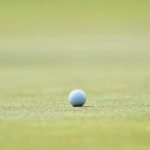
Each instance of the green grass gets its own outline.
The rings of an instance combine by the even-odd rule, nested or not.
[[[149,143],[150,133],[150,104],[149,100],[150,96],[150,84],[149,79],[150,75],[149,64],[149,60],[140,54],[136,54],[136,56],[129,56],[133,59],[127,59],[130,52],[127,51],[124,55],[119,54],[119,59],[116,60],[116,52],[105,55],[105,52],[100,51],[96,53],[86,52],[86,56],[82,51],[73,55],[64,53],[64,54],[53,53],[40,55],[33,51],[32,54],[28,52],[24,52],[22,55],[17,52],[12,55],[6,55],[2,52],[3,59],[1,59],[0,80],[0,131],[1,135],[0,140],[0,147],[5,150],[10,149],[14,150],[19,149],[27,150],[28,149],[61,149],[109,149],[113,150],[120,149],[140,149],[148,150],[150,145]],[[67,98],[69,91],[75,88],[80,88],[86,91],[88,96],[88,100],[84,108],[74,108],[68,103]]]
[[[128,0],[124,1],[114,0],[108,0],[104,1],[96,0],[78,0],[74,1],[68,0],[45,0],[41,1],[37,0],[15,1],[6,0],[0,2],[0,105],[0,150],[28,150],[32,149],[41,150],[64,150],[70,149],[87,150],[95,149],[110,150],[149,150],[150,144],[150,61],[150,48],[149,41],[150,37],[149,0]],[[68,93],[75,88],[83,89],[87,93],[88,97],[87,102],[84,107],[78,108],[73,108],[68,102]]]

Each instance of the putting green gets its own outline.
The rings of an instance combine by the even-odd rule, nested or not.
[[[70,1],[66,0],[60,1],[37,1],[33,0],[24,2],[17,1],[10,1],[0,2],[0,16],[1,20],[0,27],[0,150],[20,150],[38,149],[36,150],[63,149],[80,149],[127,150],[149,150],[150,128],[150,62],[149,56],[150,22],[148,18],[150,14],[148,1],[131,1],[121,2],[116,0],[103,2],[94,0],[95,1]],[[84,107],[78,108],[72,107],[68,102],[68,95],[70,91],[77,88],[83,89],[86,92],[88,97],[87,102]]]

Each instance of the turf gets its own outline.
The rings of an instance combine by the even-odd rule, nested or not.
[[[129,0],[122,2],[117,0],[111,1],[86,0],[76,1],[63,0],[49,1],[45,0],[41,1],[35,0],[27,1],[0,1],[0,16],[1,20],[0,27],[0,150],[27,150],[31,149],[42,150],[47,150],[51,149],[58,150],[76,149],[83,150],[99,149],[106,150],[149,150],[150,144],[150,67],[150,48],[149,41],[150,37],[149,2],[146,0],[141,1]],[[70,91],[79,88],[86,92],[88,97],[87,102],[84,107],[76,108],[72,107],[68,102],[68,95]]]
[[[109,54],[106,57],[104,52],[94,54],[86,53],[86,55],[82,52],[79,54],[73,55],[72,59],[67,59],[68,55],[62,54],[40,55],[30,55],[26,52],[24,55],[20,55],[19,60],[17,55],[11,55],[8,62],[3,52],[3,59],[0,71],[0,101],[0,131],[1,135],[0,140],[0,147],[5,150],[10,149],[14,150],[19,149],[73,149],[110,149],[114,150],[119,149],[149,149],[150,128],[150,124],[149,120],[150,116],[149,87],[150,89],[149,81],[150,71],[143,57],[142,61],[137,60],[132,56],[133,59],[126,61],[125,56],[120,54],[121,60],[116,60],[115,55]],[[80,88],[86,91],[88,96],[88,101],[84,107],[74,108],[68,103],[67,97],[69,92],[75,88]],[[136,57],[142,58],[142,55],[136,55]],[[137,69],[138,66],[144,66],[140,69]],[[27,55],[31,58],[32,62],[28,59]],[[51,59],[52,55],[55,59]]]

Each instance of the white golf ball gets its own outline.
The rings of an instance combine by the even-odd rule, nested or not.
[[[84,91],[80,90],[81,89],[78,89],[71,91],[68,98],[70,103],[73,107],[80,107],[84,105],[86,101],[87,97]]]

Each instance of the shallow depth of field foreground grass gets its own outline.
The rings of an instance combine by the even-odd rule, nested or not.
[[[149,40],[150,38],[149,2],[146,0],[128,0],[120,2],[119,0],[110,0],[103,2],[99,0],[78,0],[74,1],[68,0],[44,1],[32,0],[20,1],[16,0],[12,1],[11,0],[0,2],[0,98],[0,150],[59,150],[96,150],[149,150],[150,145],[150,50]],[[86,92],[88,97],[87,102],[84,107],[78,108],[73,108],[68,102],[68,95],[70,91],[79,88]]]
[[[34,62],[30,63],[25,54],[21,58],[21,60],[15,56],[17,61],[7,64],[11,59],[7,60],[6,65],[1,65],[0,84],[0,140],[0,147],[5,150],[14,149],[12,150],[21,149],[92,149],[123,149],[149,149],[150,129],[150,93],[150,71],[148,67],[149,62],[146,63],[144,59],[139,61],[123,60],[125,56],[119,55],[123,59],[119,60],[110,57],[107,62],[100,57],[105,54],[101,53],[97,59],[98,54],[93,56],[85,57],[83,52],[80,55],[72,57],[73,62],[61,53],[61,59],[59,59],[59,53],[55,60],[51,61],[45,60],[39,64],[38,62],[43,59],[41,55],[37,56],[30,55],[31,59],[33,57]],[[75,88],[80,88],[86,91],[88,96],[88,100],[85,106],[80,108],[74,108],[68,104],[67,98],[69,91]],[[78,61],[74,61],[75,57],[77,57]],[[3,62],[7,59],[5,56]],[[138,57],[143,58],[140,54]]]

